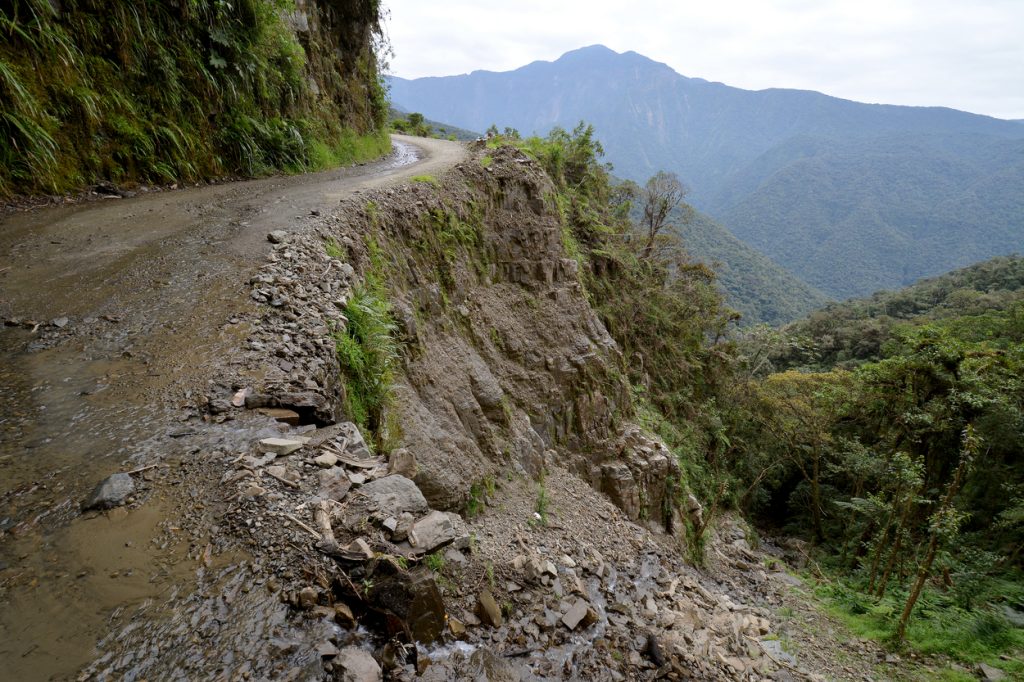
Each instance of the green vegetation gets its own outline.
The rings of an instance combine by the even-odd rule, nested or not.
[[[392,130],[397,133],[419,136],[464,141],[476,140],[480,135],[469,130],[427,119],[420,113],[416,112],[404,114],[392,109],[389,122]]]
[[[387,108],[377,70],[377,53],[383,48],[377,5],[351,3],[345,40],[324,28],[302,44],[285,18],[294,5],[288,0],[193,0],[181,3],[71,0],[57,4],[48,0],[15,0],[0,8],[0,194],[70,191],[104,179],[118,183],[191,181],[230,174],[256,175],[278,170],[305,171],[379,155],[390,146],[382,128]],[[347,51],[344,60],[335,55],[343,41]],[[310,83],[316,81],[321,96],[315,95]]]
[[[391,402],[394,366],[398,358],[396,327],[391,315],[391,310],[382,286],[370,276],[365,283],[355,288],[344,312],[348,320],[345,329],[335,334],[337,353],[344,382],[346,412],[355,423],[375,436],[379,444],[384,440],[385,413]]]
[[[443,573],[446,564],[444,556],[439,553],[428,554],[424,559],[425,565],[432,571],[437,574]]]
[[[870,297],[830,305],[789,326],[770,357],[777,368],[798,367],[820,369],[836,366],[850,368],[867,361],[877,361],[882,357],[884,348],[901,328],[931,324],[948,330],[959,338],[972,341],[985,341],[1004,348],[1024,340],[1024,257],[999,257],[934,278],[926,279],[909,287],[893,292],[879,292]]]
[[[1024,305],[1018,292],[1024,266],[1019,258],[999,258],[899,291],[832,306],[777,334],[758,329],[741,344],[732,404],[730,469],[744,491],[740,505],[760,522],[809,539],[816,547],[815,558],[834,579],[825,596],[857,632],[928,652],[942,652],[969,662],[983,661],[1006,668],[997,655],[1022,649],[1024,633],[1007,622],[1003,609],[1024,610],[1024,380]],[[806,367],[767,374],[771,353],[778,365]]]
[[[740,240],[722,224],[704,213],[696,211],[692,220],[680,226],[678,231],[687,251],[696,260],[708,263],[714,271],[720,287],[725,294],[727,304],[742,315],[740,325],[747,326],[760,323],[778,325],[795,320],[824,305],[828,299],[822,292],[809,285],[771,259]]]
[[[471,485],[469,496],[466,506],[465,515],[467,519],[472,519],[480,515],[491,499],[493,499],[496,491],[496,483],[493,477],[487,476],[478,482]]]
[[[537,497],[535,506],[536,520],[542,526],[548,526],[549,507],[550,503],[546,486],[543,471],[537,483]]]
[[[409,179],[414,182],[428,184],[434,187],[439,187],[440,185],[439,181],[435,176],[428,174],[422,174],[420,175],[413,176]]]
[[[941,654],[966,663],[986,662],[1011,674],[1024,675],[1024,664],[1020,661],[1001,661],[998,657],[1006,651],[1024,650],[1024,630],[1014,627],[996,611],[990,608],[963,609],[951,596],[935,591],[927,591],[920,601],[915,619],[911,621],[906,634],[908,646],[925,654]],[[831,613],[839,618],[856,636],[886,641],[892,637],[892,622],[904,604],[896,596],[888,595],[881,598],[866,597],[863,593],[840,582],[817,588],[817,595],[826,602]],[[1010,587],[1019,591],[1019,586]]]

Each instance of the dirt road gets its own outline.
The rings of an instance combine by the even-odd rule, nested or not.
[[[0,353],[0,667],[15,680],[70,678],[95,656],[95,644],[129,608],[188,590],[196,572],[194,547],[176,547],[174,514],[206,506],[189,485],[187,472],[158,468],[147,472],[144,507],[125,515],[79,515],[79,503],[96,482],[114,471],[156,463],[180,463],[183,454],[199,452],[211,444],[180,436],[181,408],[194,404],[215,367],[232,361],[232,351],[244,343],[255,303],[248,299],[248,279],[263,261],[270,230],[307,230],[344,197],[423,174],[439,173],[465,156],[461,144],[395,136],[395,154],[382,162],[327,172],[183,189],[12,214],[0,220]],[[221,430],[215,438],[248,437]]]

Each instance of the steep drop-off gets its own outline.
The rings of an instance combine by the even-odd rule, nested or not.
[[[121,184],[187,181],[226,175],[255,175],[278,169],[305,170],[379,154],[389,146],[380,130],[388,109],[377,71],[377,51],[380,46],[379,3],[373,0],[267,0],[160,2],[16,0],[0,8],[0,194],[62,193],[104,181]]]

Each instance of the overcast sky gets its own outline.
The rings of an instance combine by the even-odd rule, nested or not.
[[[1006,118],[1024,118],[1024,0],[701,0],[635,0],[631,2],[598,0],[456,0],[428,2],[421,0],[383,0],[391,15],[385,26],[395,52],[390,73],[407,78],[467,73],[479,69],[505,71],[539,60],[552,60],[569,50],[599,42],[619,52],[632,50],[669,65],[681,74],[750,89],[781,87],[811,89],[862,102],[945,106]]]

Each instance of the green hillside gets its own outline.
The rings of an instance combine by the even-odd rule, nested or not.
[[[742,315],[741,324],[745,325],[762,322],[777,325],[796,319],[825,304],[828,298],[734,236],[722,225],[705,214],[697,212],[693,220],[680,229],[680,234],[687,251],[694,257],[711,265],[717,276],[718,285],[725,291],[727,304]]]
[[[926,279],[897,291],[883,291],[866,298],[831,304],[784,329],[784,335],[790,342],[772,358],[776,366],[827,369],[835,366],[852,367],[864,362],[878,360],[898,329],[932,324],[971,342],[1004,343],[1008,340],[1024,341],[1024,257],[1014,256],[994,258],[938,277]]]
[[[902,287],[923,277],[1022,248],[1024,233],[1024,140],[1001,140],[975,135],[908,134],[866,138],[799,137],[788,141],[748,166],[720,193],[711,209],[735,234],[811,284],[839,299],[883,289]]]

